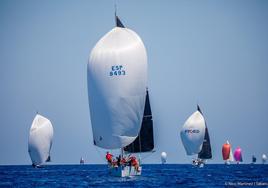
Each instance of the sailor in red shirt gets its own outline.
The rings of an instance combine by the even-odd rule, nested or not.
[[[112,164],[112,161],[113,155],[108,152],[106,154],[106,159],[108,163],[108,164]]]
[[[135,156],[131,156],[130,159],[131,161],[131,165],[134,166],[135,169],[138,173],[139,171],[139,163]]]

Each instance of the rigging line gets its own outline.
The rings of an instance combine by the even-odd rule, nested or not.
[[[114,14],[115,18],[114,16],[115,20],[115,24],[117,25],[117,18],[116,20],[117,14],[117,9],[116,0],[114,0],[114,12],[115,10]]]

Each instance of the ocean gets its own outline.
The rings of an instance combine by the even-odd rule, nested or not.
[[[111,177],[108,172],[106,165],[48,165],[38,169],[33,168],[29,165],[7,166],[0,166],[0,187],[254,187],[268,187],[268,165],[254,164],[256,165],[244,164],[237,165],[207,164],[202,169],[191,165],[171,164],[165,165],[143,165],[142,176],[125,178],[115,177]]]

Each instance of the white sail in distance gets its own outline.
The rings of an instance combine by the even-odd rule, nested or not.
[[[92,50],[90,54],[87,70],[88,92],[92,130],[93,134],[94,144],[102,148],[111,149],[123,148],[134,141],[140,131],[143,115],[145,103],[147,80],[147,56],[145,47],[140,37],[132,30],[122,27],[115,27],[100,39]]]
[[[233,156],[232,147],[230,147],[230,152],[228,161],[233,162],[234,160]],[[226,142],[229,144],[229,141]]]
[[[162,164],[165,164],[167,160],[167,153],[166,152],[162,152],[161,155],[161,160]]]
[[[206,126],[205,124],[205,120],[202,114],[197,110],[197,111],[192,114],[186,121],[182,128],[181,132],[180,133],[181,139],[185,149],[187,155],[192,155],[197,154],[201,151],[204,138],[205,134],[205,130]]]
[[[263,154],[262,157],[262,163],[265,164],[267,160],[267,158],[266,154]]]
[[[47,161],[50,161],[50,151],[52,146],[53,132],[53,127],[49,119],[45,118],[45,117],[38,114],[37,114],[34,119],[31,126],[29,135],[28,146],[28,151],[33,165],[41,165]]]

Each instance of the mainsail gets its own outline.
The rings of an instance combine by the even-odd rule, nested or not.
[[[181,132],[180,133],[181,139],[185,149],[187,155],[191,155],[198,154],[202,149],[202,147],[205,135],[206,129],[205,120],[202,114],[198,109],[197,111],[192,114],[186,121],[182,128]]]
[[[141,128],[139,135],[135,140],[135,141],[128,145],[129,146],[124,147],[124,151],[132,153],[145,152],[152,151],[154,148],[153,126],[153,124],[152,115],[150,103],[148,89],[146,92],[146,96],[144,112]]]
[[[198,158],[203,159],[211,159],[212,157],[211,147],[209,134],[208,129],[205,121],[206,130],[205,128],[205,134],[203,142],[201,151],[198,154]],[[203,115],[203,114],[198,104],[197,107],[197,108],[199,112]]]
[[[38,114],[37,114],[34,119],[31,126],[29,135],[28,146],[28,151],[31,159],[34,166],[43,164],[43,163],[51,161],[50,160],[50,151],[52,146],[53,132],[53,128],[51,122],[46,118]]]
[[[208,128],[206,127],[205,131],[205,135],[201,151],[198,154],[198,158],[203,159],[211,159],[212,157],[211,147],[209,134],[208,132]]]
[[[147,79],[147,56],[145,47],[139,36],[132,30],[125,27],[116,15],[116,27],[114,28],[100,39],[92,50],[89,59],[87,70],[88,94],[89,101],[91,122],[93,134],[93,141],[95,145],[102,148],[111,149],[123,148],[133,142],[139,134],[141,127],[145,102]]]
[[[252,163],[256,163],[257,159],[254,154],[252,157]]]

